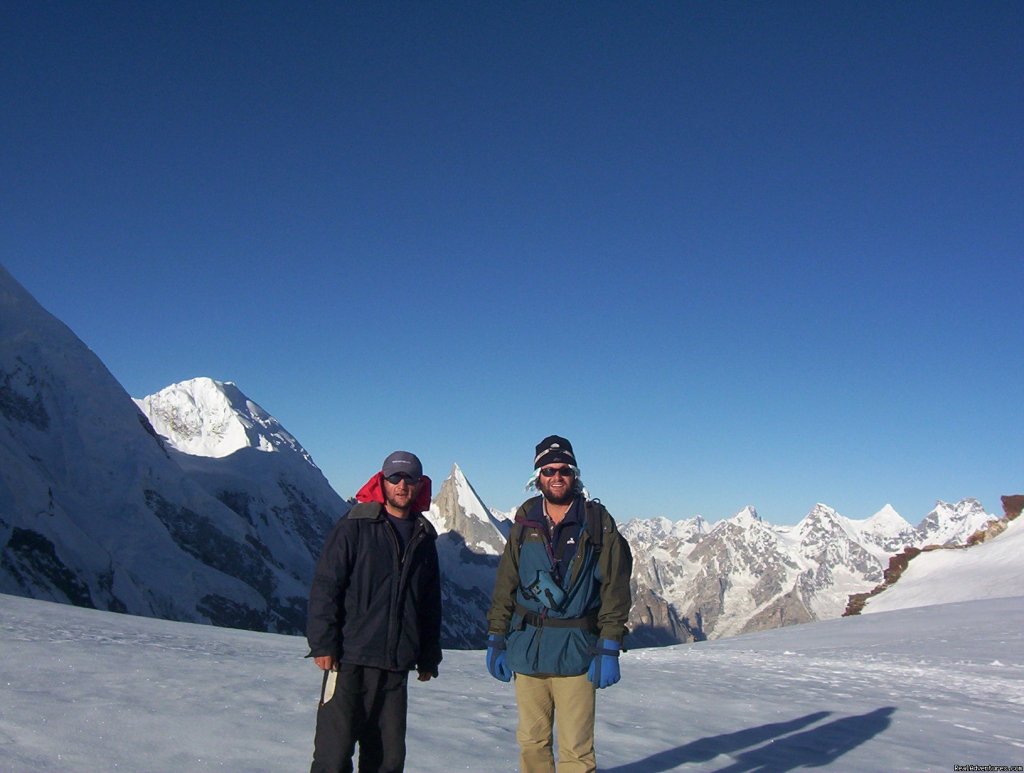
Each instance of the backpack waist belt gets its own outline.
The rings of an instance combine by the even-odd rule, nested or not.
[[[585,628],[595,632],[597,631],[598,610],[594,610],[582,617],[568,618],[556,618],[544,616],[517,603],[514,611],[523,617],[519,627],[520,631],[526,625],[537,627]]]

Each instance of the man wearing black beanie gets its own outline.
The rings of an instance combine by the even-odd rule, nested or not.
[[[619,533],[612,517],[599,501],[587,499],[572,443],[562,436],[550,435],[535,447],[533,484],[541,493],[519,507],[499,568],[488,619],[489,632],[486,662],[489,674],[504,682],[514,677],[519,719],[517,737],[520,747],[520,768],[523,773],[554,773],[553,727],[557,725],[558,765],[559,773],[590,773],[597,770],[594,743],[595,691],[620,681],[619,657],[631,603],[629,584],[633,559],[627,542]]]

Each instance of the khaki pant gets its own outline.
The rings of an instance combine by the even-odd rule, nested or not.
[[[559,773],[594,773],[597,768],[594,748],[595,688],[585,675],[567,677],[561,676],[536,677],[516,673],[515,685],[519,719],[517,738],[520,748],[520,769],[522,773],[554,773],[555,767],[552,749],[554,723],[557,728]]]

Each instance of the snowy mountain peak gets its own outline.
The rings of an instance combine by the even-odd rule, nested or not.
[[[863,526],[879,529],[883,527],[887,530],[894,532],[912,529],[911,524],[904,519],[895,509],[891,504],[886,504],[877,512],[863,522]]]
[[[818,502],[797,525],[797,532],[805,541],[809,538],[819,539],[823,533],[848,533],[850,522],[833,508]]]
[[[504,549],[512,523],[495,517],[482,501],[459,466],[453,463],[451,473],[444,481],[425,515],[438,531],[437,548],[441,567],[444,616],[442,623],[442,640],[449,643],[445,646],[478,647],[487,634],[485,613],[489,605],[499,558]]]
[[[467,545],[488,554],[499,554],[503,548],[505,524],[500,524],[483,502],[457,464],[453,464],[451,474],[441,485],[427,515],[439,533],[455,532],[463,536]]]
[[[763,521],[755,508],[748,505],[727,520],[742,525],[762,525]]]
[[[709,530],[707,521],[699,514],[691,518],[674,522],[669,530],[669,534],[674,537],[695,541],[707,534]]]
[[[906,522],[890,503],[886,503],[883,507],[867,520],[869,522],[898,521]]]
[[[937,501],[935,507],[922,521],[916,529],[923,544],[936,544],[940,545],[964,542],[969,535],[982,528],[991,520],[995,520],[996,516],[986,513],[981,503],[975,498],[966,498],[954,504],[948,503],[941,500]]]
[[[158,433],[174,448],[189,455],[216,458],[226,457],[244,448],[252,448],[266,452],[289,451],[299,454],[313,465],[311,458],[291,434],[272,416],[248,397],[233,382],[220,382],[204,376],[169,386],[157,393],[135,401]]]
[[[674,521],[664,517],[656,517],[648,519],[633,519],[621,526],[620,531],[632,544],[651,545],[673,541],[695,543],[708,533],[708,524],[702,516],[698,515],[692,518]]]

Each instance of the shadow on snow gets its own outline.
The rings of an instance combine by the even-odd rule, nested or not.
[[[779,773],[803,767],[817,767],[829,765],[844,754],[882,732],[889,726],[895,707],[883,707],[862,715],[839,718],[813,728],[802,730],[830,716],[831,712],[818,712],[785,722],[767,724],[740,731],[703,738],[675,748],[657,753],[642,760],[610,768],[603,768],[603,773],[661,773],[689,763],[705,762],[722,755],[731,755],[734,761],[715,773]]]

